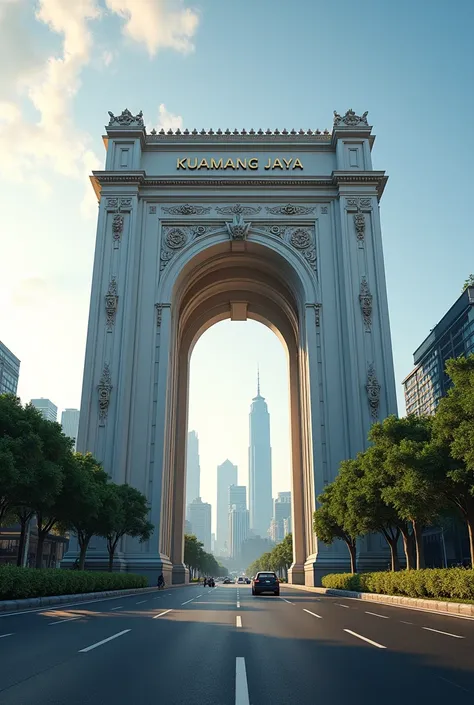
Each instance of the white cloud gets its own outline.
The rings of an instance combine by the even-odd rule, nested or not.
[[[139,0],[105,0],[107,8],[126,20],[123,30],[124,34],[139,43],[145,44],[150,55],[154,55],[161,48],[171,48],[183,53],[187,53],[193,50],[194,46],[191,40],[197,29],[200,20],[197,12],[183,6],[182,0]]]
[[[158,123],[156,127],[157,131],[163,129],[167,132],[170,128],[174,131],[179,128],[179,129],[183,129],[183,120],[182,116],[176,115],[172,113],[167,110],[165,104],[160,104],[159,108],[159,112]]]
[[[110,65],[114,59],[114,52],[113,52],[109,50],[104,50],[102,54],[102,60],[105,67],[111,66]]]

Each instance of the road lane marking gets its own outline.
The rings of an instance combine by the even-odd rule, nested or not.
[[[386,647],[376,642],[353,631],[348,629],[344,629],[344,631],[380,649],[385,649]]]
[[[289,604],[293,604],[291,605],[295,604],[286,599],[282,597],[279,599],[281,599]]]
[[[199,595],[198,595],[193,599],[197,599],[201,597],[203,595],[201,594]]]
[[[408,625],[412,625],[413,623],[408,621],[400,620],[400,622]]]
[[[238,600],[236,604],[237,608],[240,608],[240,601]]]
[[[454,638],[463,639],[466,637],[458,635],[457,635],[439,630],[427,627],[421,627],[425,630],[426,630],[449,636]]]
[[[368,611],[366,611],[366,615],[367,614],[381,618],[385,619],[389,619],[389,617],[387,616],[382,615]]]
[[[4,634],[0,635],[0,639],[3,638],[4,638],[14,635],[14,633],[6,633],[8,634]]]
[[[319,615],[306,609],[304,609],[302,610],[308,613],[317,618],[321,619],[323,618]]]
[[[349,609],[349,606],[347,606],[343,604],[339,603],[335,603],[336,606],[338,606]]]
[[[111,608],[111,611],[119,610],[123,609],[123,606],[119,606],[117,607]]]
[[[142,604],[148,601],[146,600],[142,600],[144,601],[140,601],[135,604],[137,605]]]
[[[112,636],[100,641],[95,643],[90,646],[83,649],[79,650],[79,653],[85,653],[90,651],[102,645],[123,635],[131,631],[131,629],[126,629]]]
[[[75,617],[68,618],[59,620],[58,621],[50,622],[49,625],[54,625],[72,621],[76,620],[80,618],[79,616],[75,616]]]
[[[191,602],[195,599],[197,598],[191,598],[191,599],[186,601],[180,604],[184,605],[187,604]]]
[[[462,690],[467,693],[471,694],[472,691],[468,690],[462,686],[450,680],[440,676],[438,676],[439,679],[449,684]]]
[[[236,626],[237,628],[241,628],[242,626],[242,621],[241,616],[236,616]]]
[[[159,614],[154,616],[153,619],[156,619],[172,611],[172,609],[169,609]]]
[[[245,657],[236,657],[236,674],[235,697],[235,705],[250,705],[245,662]]]
[[[155,600],[161,599],[161,596],[153,598]]]

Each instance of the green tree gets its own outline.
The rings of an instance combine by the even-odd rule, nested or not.
[[[474,286],[474,274],[470,274],[468,278],[468,279],[465,280],[462,291],[464,292],[468,287],[473,286]]]
[[[153,525],[148,519],[149,508],[146,497],[138,490],[127,484],[118,484],[110,483],[107,487],[101,508],[99,524],[97,528],[97,534],[106,538],[109,557],[109,571],[112,572],[115,552],[119,541],[126,535],[137,538],[142,542],[149,539],[154,529]]]
[[[185,534],[184,539],[184,562],[190,573],[191,577],[195,577],[195,572],[199,569],[200,557],[203,547],[203,543],[199,542],[195,535]]]

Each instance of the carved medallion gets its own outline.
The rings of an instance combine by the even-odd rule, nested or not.
[[[303,229],[296,229],[291,235],[289,240],[291,245],[297,249],[302,250],[309,248],[312,243],[312,238],[309,232]]]
[[[175,228],[166,233],[166,243],[169,248],[174,249],[181,249],[186,244],[187,238],[185,233],[182,229]]]

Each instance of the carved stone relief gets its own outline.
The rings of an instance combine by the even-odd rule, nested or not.
[[[132,198],[120,198],[115,197],[111,198],[107,198],[106,205],[107,212],[115,213],[112,222],[112,234],[114,245],[114,249],[118,249],[122,237],[124,226],[124,217],[123,213],[130,212],[132,207]]]
[[[365,329],[366,333],[371,331],[372,319],[372,304],[373,298],[371,293],[369,287],[367,280],[364,275],[361,280],[359,299]]]
[[[112,331],[115,321],[118,302],[117,285],[116,278],[117,277],[113,276],[110,281],[108,289],[105,297],[106,319],[107,331],[110,332]]]
[[[246,223],[243,218],[241,214],[235,214],[231,223],[226,222],[226,227],[231,239],[236,240],[244,240],[247,238],[251,223],[249,222]]]
[[[241,204],[236,204],[232,206],[220,207],[216,207],[216,212],[222,215],[250,215],[259,213],[261,211],[261,207],[242,206]]]
[[[380,399],[380,393],[381,387],[377,379],[374,365],[372,362],[368,367],[366,388],[371,415],[372,418],[375,422],[378,418],[378,414]]]
[[[198,225],[184,226],[176,226],[164,225],[162,233],[162,243],[160,257],[160,272],[164,269],[178,251],[182,249],[187,243],[198,238],[202,237],[213,230],[218,229],[217,223],[213,228],[209,226]]]
[[[370,212],[372,209],[371,198],[348,198],[346,204],[347,211],[353,213],[353,218],[356,236],[360,246],[363,246],[365,238],[366,221],[365,216],[365,212]]]
[[[317,272],[317,261],[315,243],[315,235],[313,226],[300,226],[268,225],[261,225],[259,224],[254,227],[259,231],[267,233],[272,236],[281,238],[294,248],[299,251],[302,256],[306,259],[314,271]]]
[[[315,304],[315,323],[317,327],[320,327],[321,311],[322,306],[319,302],[318,304]]]
[[[112,389],[111,378],[109,366],[109,363],[105,363],[101,377],[97,388],[98,390],[99,414],[99,425],[104,426],[107,418],[110,400],[110,393]]]
[[[297,215],[306,215],[314,212],[316,207],[310,207],[298,206],[290,204],[286,204],[288,205],[273,207],[266,207],[266,211],[271,214],[275,214],[292,216]]]
[[[155,304],[156,314],[156,322],[157,328],[161,328],[162,318],[162,314],[163,308],[162,304]]]
[[[345,127],[364,126],[368,126],[367,117],[368,111],[364,112],[361,116],[356,115],[352,109],[349,109],[343,117],[334,110],[334,119],[333,123],[334,127]]]
[[[126,127],[144,127],[143,114],[141,110],[135,117],[128,109],[125,109],[120,115],[116,116],[110,111],[108,111],[110,118],[109,123],[109,127],[117,126]]]
[[[205,207],[187,204],[182,205],[174,207],[164,207],[163,210],[164,213],[175,215],[200,215],[209,213],[211,209],[210,207]]]

